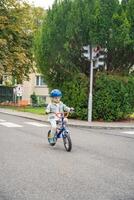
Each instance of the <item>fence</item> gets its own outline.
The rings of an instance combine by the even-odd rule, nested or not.
[[[10,102],[14,100],[13,89],[13,87],[4,86],[0,86],[0,103],[3,102],[8,102],[6,101]]]

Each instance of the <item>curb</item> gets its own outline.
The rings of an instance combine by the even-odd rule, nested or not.
[[[89,125],[79,124],[75,124],[75,120],[74,123],[68,122],[68,126],[73,127],[78,127],[84,129],[127,129],[127,130],[129,129],[134,130],[134,124],[126,125],[127,126],[111,125],[108,124],[104,125],[99,124],[97,125],[93,124]],[[25,115],[27,114],[22,112],[19,113],[19,111],[15,111],[11,110],[13,111],[9,110],[11,111],[4,110],[0,110],[0,113],[11,115],[12,115],[25,118],[38,121],[47,123],[48,124],[50,123],[46,120],[48,119],[43,119],[43,116],[38,116],[40,117],[38,119],[38,117],[33,115],[34,116],[29,116],[31,115],[30,114],[32,115],[33,114],[31,113],[28,113],[29,115]],[[42,117],[42,119],[40,118]]]

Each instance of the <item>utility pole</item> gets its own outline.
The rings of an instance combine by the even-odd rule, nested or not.
[[[88,122],[92,122],[92,99],[93,85],[93,65],[92,50],[92,46],[90,43],[90,88],[88,102]]]
[[[97,47],[93,48],[91,42],[90,45],[84,46],[83,47],[84,52],[82,53],[85,58],[89,61],[90,61],[90,86],[88,102],[88,122],[92,122],[92,111],[93,97],[92,92],[93,94],[93,71],[94,69],[98,69],[100,66],[104,66],[105,61],[104,58],[105,60],[104,50],[102,51],[100,46],[95,46]],[[95,66],[93,66],[93,61],[95,62]]]
[[[91,45],[83,46],[83,48],[84,52],[83,55],[89,62],[90,60],[90,67],[89,65],[90,69],[90,88],[89,92],[88,105],[88,122],[91,122],[92,120],[92,98],[93,84],[93,60],[92,49],[92,45],[90,44]]]

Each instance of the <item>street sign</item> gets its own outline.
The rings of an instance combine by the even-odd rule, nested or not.
[[[83,46],[83,50],[84,52],[82,54],[83,56],[89,60],[90,60],[90,46],[88,44],[87,46]]]
[[[94,62],[94,67],[92,68],[96,69],[100,67],[106,66],[105,65],[106,60],[105,62],[106,58],[106,53],[107,55],[106,49],[101,48],[99,49],[98,50],[98,51],[96,55],[93,60]]]
[[[18,97],[22,96],[23,92],[23,88],[22,85],[18,84],[20,85],[17,85],[16,90],[16,94]]]
[[[91,43],[89,44],[91,45],[83,46],[83,50],[82,54],[89,62],[90,60],[90,86],[88,102],[88,121],[91,122],[92,120],[92,98],[93,82],[93,70],[105,65],[105,51],[106,53],[105,49],[102,49],[101,46],[98,45],[93,47]]]
[[[95,46],[97,47],[93,47],[92,50],[92,58],[93,60],[97,59],[99,54],[100,48],[100,46]]]

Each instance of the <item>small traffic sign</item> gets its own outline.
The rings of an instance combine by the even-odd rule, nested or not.
[[[16,95],[18,96],[22,96],[23,92],[23,88],[22,85],[18,84],[20,85],[17,85],[16,90]]]

